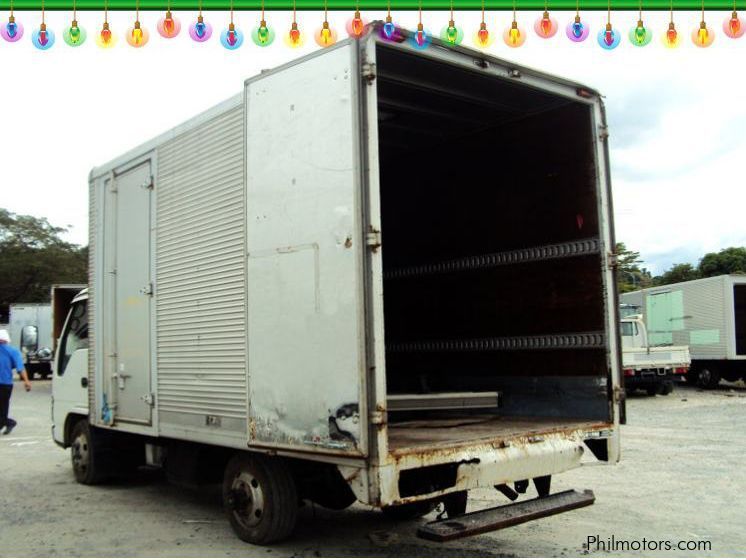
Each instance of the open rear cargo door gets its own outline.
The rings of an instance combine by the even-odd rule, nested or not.
[[[358,105],[358,54],[355,43],[342,43],[318,56],[261,75],[246,82],[247,286],[248,315],[249,445],[355,455],[366,453],[363,387],[365,372],[362,209],[360,190],[360,144]]]

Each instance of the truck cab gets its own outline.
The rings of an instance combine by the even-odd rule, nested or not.
[[[67,447],[71,445],[71,434],[76,423],[87,418],[88,414],[88,350],[89,346],[88,331],[88,290],[84,289],[72,299],[60,336],[55,357],[52,398],[53,437],[58,446]]]
[[[651,396],[656,394],[667,395],[673,390],[674,381],[683,381],[683,376],[688,372],[691,361],[688,346],[650,346],[648,334],[642,315],[628,315],[621,320],[620,331],[622,340],[623,358],[623,367],[626,391],[629,395],[638,389],[643,389]]]

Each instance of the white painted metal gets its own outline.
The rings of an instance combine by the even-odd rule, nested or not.
[[[279,71],[266,73],[246,83],[247,138],[246,155],[248,282],[248,316],[250,444],[337,451],[355,454],[366,452],[360,414],[365,353],[362,264],[363,245],[358,160],[357,100],[353,97],[358,76],[356,42],[343,45]]]

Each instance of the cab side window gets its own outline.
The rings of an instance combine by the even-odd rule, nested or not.
[[[59,349],[61,355],[60,358],[58,375],[64,375],[67,366],[71,357],[77,349],[88,349],[88,328],[87,301],[82,301],[74,304],[64,330]]]

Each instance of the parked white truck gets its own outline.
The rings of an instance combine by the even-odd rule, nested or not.
[[[645,320],[652,346],[689,345],[691,354],[691,368],[687,379],[701,387],[711,389],[717,387],[721,379],[732,381],[746,378],[746,275],[733,274],[707,278],[651,288],[622,294],[621,301],[639,309],[644,313]]]
[[[638,389],[643,389],[651,396],[656,394],[667,395],[673,390],[674,382],[683,380],[683,376],[688,373],[691,360],[688,346],[677,346],[655,347],[650,345],[646,327],[642,315],[631,315],[621,319],[621,334],[623,354],[623,363],[624,383],[627,395]]]
[[[88,291],[77,296],[61,338],[53,395],[54,440],[70,449],[76,480],[90,485],[129,465],[161,465],[172,479],[194,482],[222,480],[226,513],[238,537],[253,543],[273,542],[292,533],[300,498],[339,510],[358,500],[398,517],[422,514],[441,501],[452,520],[423,525],[421,536],[441,541],[502,527],[593,503],[591,491],[550,493],[550,476],[579,466],[589,448],[598,460],[614,464],[619,458],[619,425],[623,404],[606,127],[601,95],[589,88],[437,40],[426,52],[382,40],[376,25],[359,41],[348,40],[246,81],[243,93],[90,173],[90,279]],[[533,480],[538,496],[517,513],[510,505],[463,515],[469,489],[494,486],[513,499]]]
[[[22,353],[27,374],[31,380],[37,374],[46,380],[52,371],[53,349],[51,307],[49,303],[18,303],[10,305],[8,328],[12,345],[18,347]]]

